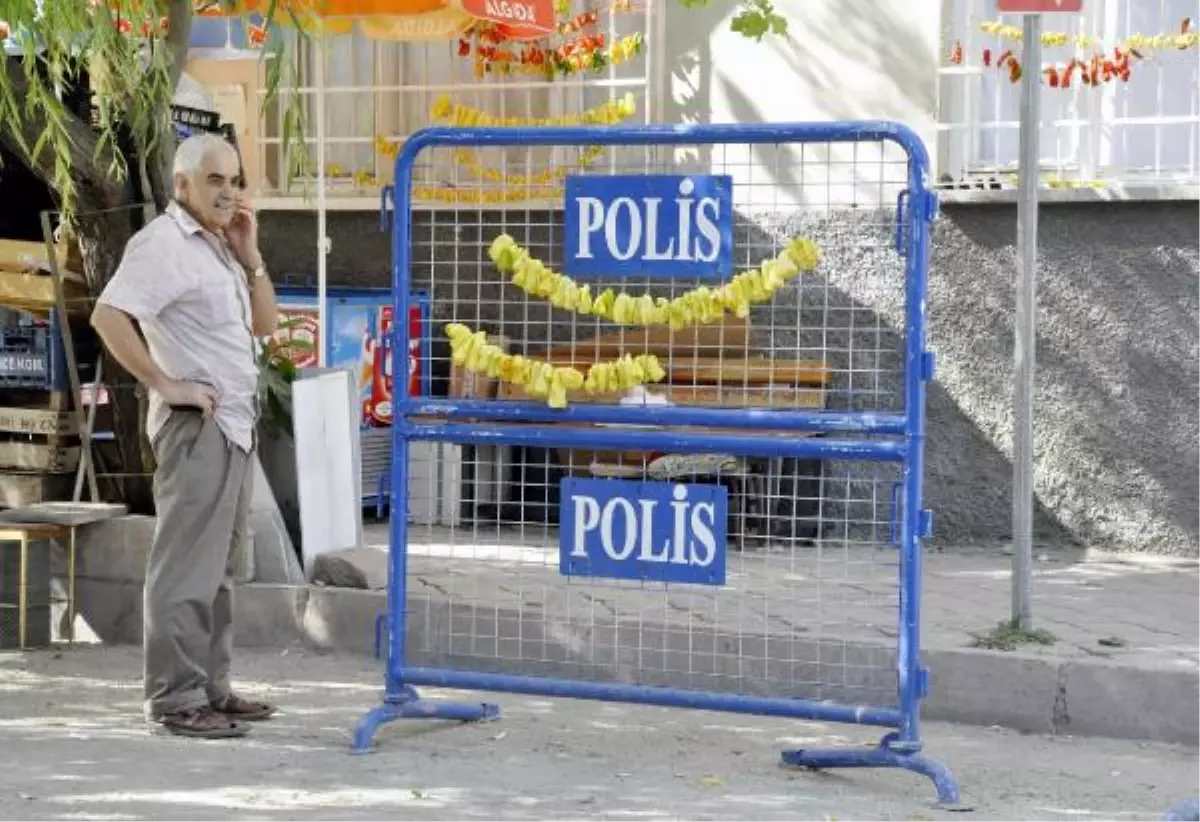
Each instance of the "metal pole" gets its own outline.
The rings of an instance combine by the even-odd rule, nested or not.
[[[317,359],[319,367],[325,367],[327,363],[328,337],[327,274],[327,257],[329,246],[327,234],[327,210],[326,147],[325,68],[326,54],[324,36],[318,36],[315,50],[315,82],[316,154],[317,252],[318,330]]]
[[[1036,332],[1036,289],[1041,64],[1041,14],[1028,14],[1024,16],[1019,144],[1019,192],[1017,222],[1017,266],[1014,361],[1014,431],[1012,527],[1013,537],[1012,620],[1022,631],[1032,628],[1031,584],[1034,476],[1033,410]]]

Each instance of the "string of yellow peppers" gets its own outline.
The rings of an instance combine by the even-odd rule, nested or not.
[[[422,202],[429,201],[450,204],[495,204],[533,201],[538,202],[548,202],[561,201],[563,196],[562,186],[554,187],[512,188],[482,189],[477,187],[459,188],[451,188],[436,186],[415,186],[412,190],[412,200]]]
[[[628,93],[621,98],[609,100],[593,108],[578,113],[548,117],[508,116],[493,115],[480,109],[453,102],[448,95],[440,95],[430,109],[430,116],[433,120],[459,127],[518,127],[525,126],[540,127],[594,125],[614,125],[623,121],[636,112],[636,103],[632,93]]]
[[[483,181],[515,187],[508,190],[483,190],[473,187],[418,186],[413,189],[412,196],[414,200],[456,204],[491,204],[533,201],[551,201],[561,199],[563,191],[559,183],[573,171],[590,167],[606,150],[600,146],[587,146],[576,163],[553,166],[535,174],[507,173],[485,166],[470,149],[457,149],[453,159]],[[638,110],[632,93],[619,99],[611,100],[581,113],[548,118],[496,117],[480,110],[453,103],[446,94],[438,98],[430,112],[432,118],[460,127],[477,126],[524,126],[615,125],[629,118]],[[402,142],[378,136],[374,139],[376,152],[387,159],[395,159]]]
[[[1162,33],[1153,35],[1133,34],[1121,41],[1115,48],[1121,51],[1151,51],[1173,49],[1184,50],[1197,47],[1200,43],[1200,32],[1191,29],[1191,18],[1185,18],[1181,23],[1179,33]],[[1049,31],[1041,33],[1040,40],[1043,45],[1052,47],[1056,46],[1073,45],[1085,49],[1091,49],[1101,43],[1100,39],[1089,35],[1071,35],[1064,32]],[[1003,40],[1018,42],[1023,40],[1023,30],[1019,27],[1002,23],[998,20],[982,22],[979,30]]]
[[[626,390],[635,386],[658,382],[665,378],[666,373],[655,355],[645,354],[634,356],[627,354],[617,360],[593,364],[589,367],[586,375],[574,367],[553,366],[541,360],[508,354],[488,341],[485,331],[473,331],[462,323],[449,323],[443,329],[450,342],[452,361],[458,367],[521,387],[532,399],[545,399],[550,408],[563,409],[568,405],[568,392],[583,389],[590,395]]]
[[[587,168],[596,162],[604,152],[604,146],[589,146],[584,149],[578,162],[572,164],[554,165],[539,173],[530,175],[504,172],[485,166],[477,160],[474,152],[468,149],[458,149],[454,155],[455,161],[485,181],[515,186],[543,186],[560,182],[572,172]]]
[[[669,325],[675,331],[694,325],[719,322],[728,311],[740,318],[748,316],[751,305],[769,301],[776,291],[803,272],[815,269],[820,259],[820,251],[812,239],[793,238],[777,257],[764,261],[759,268],[740,273],[726,283],[711,289],[702,286],[671,300],[646,294],[635,297],[608,289],[593,297],[589,285],[579,285],[567,276],[552,270],[533,257],[508,234],[500,234],[491,244],[488,255],[502,273],[511,275],[513,284],[532,296],[544,299],[555,307],[578,314],[600,317],[623,326]]]

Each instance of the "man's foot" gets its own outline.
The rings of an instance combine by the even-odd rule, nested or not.
[[[251,722],[265,720],[274,714],[275,708],[267,703],[244,699],[234,694],[230,694],[222,699],[211,703],[211,709],[232,719]]]
[[[195,738],[210,739],[236,738],[246,735],[248,728],[234,721],[224,714],[214,711],[211,707],[206,706],[200,708],[161,715],[158,721],[166,731],[177,735]]]

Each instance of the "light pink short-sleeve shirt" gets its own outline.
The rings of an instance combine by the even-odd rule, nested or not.
[[[246,275],[223,240],[207,231],[174,201],[167,210],[130,239],[118,269],[98,300],[137,319],[154,361],[170,378],[203,382],[215,387],[219,397],[215,421],[229,440],[247,452],[253,447],[258,410],[258,371],[249,292]],[[170,411],[160,394],[151,390],[147,426],[148,436],[153,439],[166,421]]]

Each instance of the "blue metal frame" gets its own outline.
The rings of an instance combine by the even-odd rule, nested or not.
[[[1198,822],[1200,819],[1200,800],[1194,799],[1188,799],[1180,802],[1171,808],[1163,818],[1164,822]]]
[[[773,699],[679,689],[408,667],[405,663],[408,525],[406,516],[391,517],[389,607],[377,628],[377,643],[386,622],[387,654],[383,703],[366,714],[355,729],[353,750],[366,752],[379,725],[406,716],[474,721],[496,718],[500,709],[495,705],[425,702],[412,686],[421,685],[629,702],[893,727],[875,749],[801,750],[783,752],[783,763],[808,768],[897,766],[931,778],[941,804],[957,806],[960,790],[946,767],[922,755],[919,709],[928,687],[928,673],[920,662],[921,537],[932,519],[922,508],[926,383],[933,375],[933,359],[925,347],[929,226],[936,213],[936,197],[928,187],[928,154],[918,135],[906,126],[884,120],[835,123],[490,129],[431,128],[409,137],[395,163],[393,259],[396,316],[407,316],[411,283],[411,191],[413,164],[423,149],[436,146],[640,145],[889,141],[902,147],[909,157],[907,190],[898,203],[896,243],[906,264],[905,413],[899,414],[721,410],[665,406],[638,408],[586,405],[555,411],[531,402],[492,402],[408,397],[406,385],[397,385],[394,399],[392,500],[406,498],[409,443],[417,439],[475,443],[711,452],[900,462],[902,468],[899,534],[900,570],[896,706],[855,706],[803,699]],[[813,431],[843,434],[842,439],[761,437],[750,434],[696,434],[609,429],[564,431],[517,424],[553,420]],[[416,415],[444,417],[437,423],[411,421]],[[397,348],[407,346],[407,324],[398,333]],[[890,439],[866,439],[866,435],[893,435]]]

